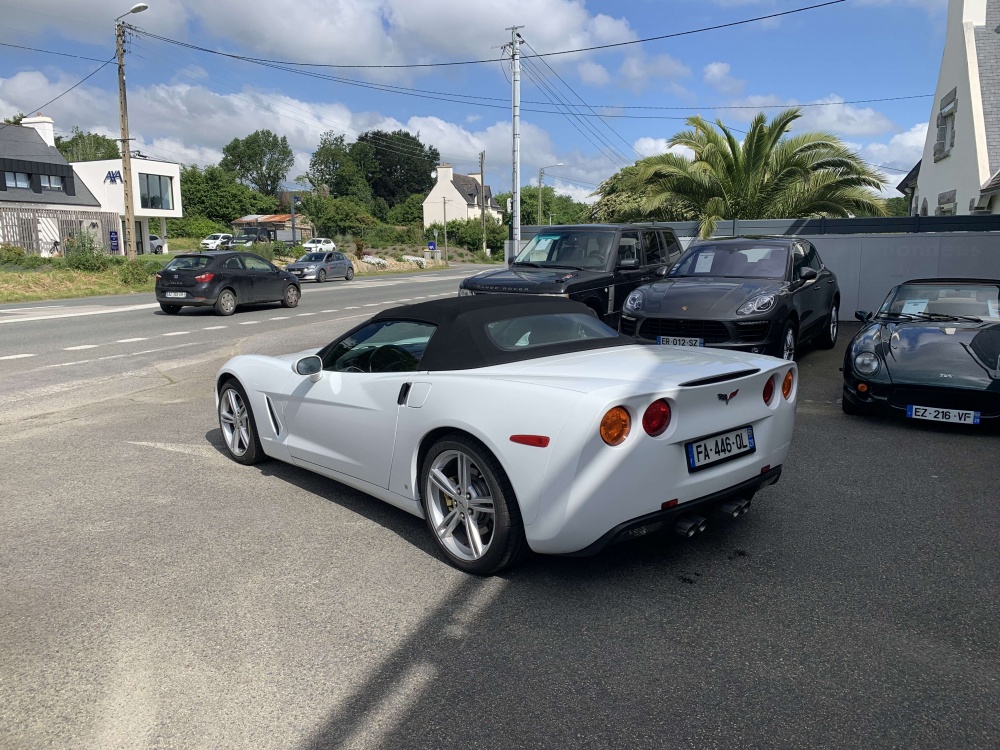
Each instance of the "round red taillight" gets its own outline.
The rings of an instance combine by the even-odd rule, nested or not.
[[[650,404],[645,411],[641,422],[646,433],[653,437],[661,435],[666,430],[669,425],[671,417],[671,410],[669,405],[665,400],[661,399]]]
[[[764,403],[770,405],[773,399],[775,390],[774,375],[766,381],[762,394]]]

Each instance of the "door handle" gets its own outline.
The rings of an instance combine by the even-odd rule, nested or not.
[[[408,381],[401,386],[399,394],[397,398],[397,405],[401,405],[405,404],[407,398],[411,387],[411,385]]]

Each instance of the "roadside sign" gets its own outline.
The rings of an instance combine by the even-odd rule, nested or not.
[[[119,235],[118,231],[114,230],[109,230],[110,250],[113,252],[119,252]]]
[[[428,249],[428,250],[433,251],[437,250],[437,245],[436,241],[430,241],[427,243]]]

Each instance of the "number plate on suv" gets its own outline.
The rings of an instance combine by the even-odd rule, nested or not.
[[[752,426],[746,426],[737,429],[705,437],[686,443],[685,448],[689,472],[693,473],[719,464],[746,454],[754,453],[756,450]]]
[[[657,343],[660,345],[681,346],[704,347],[704,339],[700,338],[679,337],[657,336]]]

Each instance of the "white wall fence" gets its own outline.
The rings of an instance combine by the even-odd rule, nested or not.
[[[14,245],[25,249],[28,253],[45,256],[52,254],[53,250],[64,248],[67,240],[85,231],[91,233],[99,245],[110,252],[109,241],[111,231],[120,231],[120,220],[117,214],[109,212],[0,207],[0,243]]]

